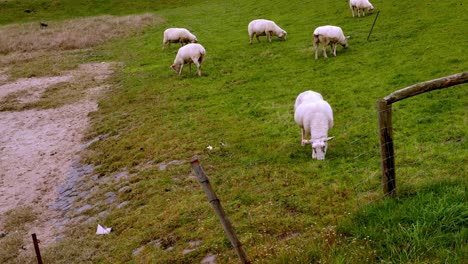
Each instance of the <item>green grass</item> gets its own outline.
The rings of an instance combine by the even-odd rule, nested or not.
[[[373,248],[378,251],[377,255],[380,259],[398,262],[422,262],[430,260],[447,263],[461,263],[466,260],[467,254],[466,242],[468,238],[468,220],[467,185],[460,181],[453,182],[446,181],[435,184],[427,184],[414,193],[406,193],[397,199],[387,200],[383,204],[371,206],[351,217],[342,224],[343,232],[349,232],[349,236],[364,239],[371,241]]]
[[[126,9],[123,1],[110,6],[108,1],[81,2],[62,0],[61,5],[78,9],[70,13],[74,9],[40,8],[37,1],[24,1],[58,19],[105,14],[122,14],[154,12],[167,22],[150,28],[140,35],[111,42],[97,48],[84,61],[120,61],[125,67],[117,74],[114,91],[99,102],[100,111],[90,114],[94,124],[86,138],[107,134],[106,138],[92,145],[82,161],[94,164],[102,178],[125,169],[137,175],[116,185],[102,183],[101,188],[116,191],[123,186],[129,186],[131,191],[118,194],[118,202],[129,201],[128,206],[119,209],[112,207],[103,222],[116,230],[106,237],[95,237],[95,224],[85,225],[87,232],[72,230],[65,240],[43,253],[46,260],[68,264],[72,255],[76,262],[101,263],[196,263],[208,254],[217,254],[218,263],[236,263],[237,259],[197,180],[192,176],[189,163],[160,170],[157,166],[141,167],[149,162],[153,165],[174,160],[188,160],[197,153],[249,257],[258,263],[305,263],[321,261],[329,263],[400,262],[437,262],[466,260],[466,172],[466,84],[415,97],[395,104],[394,125],[398,200],[380,199],[376,101],[394,91],[413,84],[467,70],[468,62],[464,44],[467,40],[465,7],[457,0],[430,2],[420,0],[409,3],[372,1],[380,13],[370,40],[365,41],[376,14],[360,18],[352,18],[347,2],[244,1],[185,1],[169,2],[142,1]],[[321,93],[334,109],[335,126],[329,133],[337,138],[330,143],[325,162],[312,160],[310,147],[300,147],[300,131],[293,119],[294,100],[299,93],[310,89]],[[207,51],[201,79],[186,70],[178,77],[169,67],[175,57],[177,45],[162,51],[162,33],[166,27],[186,27],[194,33]],[[336,57],[314,59],[311,37],[314,28],[326,24],[340,25],[350,38],[348,49],[338,48]],[[261,17],[271,19],[288,32],[288,40],[249,44],[246,27],[250,20]],[[186,255],[180,253],[194,240],[204,241],[198,249]],[[20,10],[28,5],[13,0],[1,3],[12,10]],[[1,23],[35,21],[24,15],[18,18],[6,17]],[[161,248],[152,247],[151,241],[162,241]],[[94,197],[92,202],[98,203],[105,197]],[[131,253],[142,246],[142,250],[137,256]],[[211,152],[206,149],[209,144],[215,147]],[[37,20],[47,17],[36,13]]]

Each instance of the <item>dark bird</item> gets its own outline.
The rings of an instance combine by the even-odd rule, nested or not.
[[[26,13],[32,13],[33,11],[28,9],[23,11]]]
[[[40,23],[40,27],[43,28],[47,27],[48,25],[48,24],[41,22]]]

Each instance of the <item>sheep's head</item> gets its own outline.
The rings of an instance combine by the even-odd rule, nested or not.
[[[287,36],[287,32],[283,30],[284,31],[282,31],[278,34],[278,38],[283,39],[281,40],[286,40]]]
[[[198,42],[197,38],[195,38],[191,40],[191,43],[198,43]]]
[[[315,159],[320,160],[324,160],[325,158],[326,153],[327,149],[327,142],[333,139],[335,137],[329,137],[327,138],[317,139],[312,141],[311,143],[312,145],[312,158]]]
[[[347,48],[348,46],[347,40],[351,37],[350,36],[346,36],[344,40],[341,44],[344,48]]]
[[[172,64],[171,67],[176,73],[179,73],[180,69],[181,66],[178,64]]]
[[[369,8],[368,6],[368,12],[373,13],[374,9],[373,5],[371,3]]]

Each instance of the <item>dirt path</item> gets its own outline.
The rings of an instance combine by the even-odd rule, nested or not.
[[[19,206],[33,206],[35,211],[39,213],[39,218],[34,224],[32,232],[40,233],[42,242],[46,244],[53,241],[54,233],[53,226],[44,224],[53,217],[54,213],[50,206],[57,198],[57,188],[65,179],[71,168],[73,160],[78,159],[83,136],[89,122],[88,117],[89,113],[97,110],[97,98],[100,90],[107,88],[101,81],[106,79],[111,73],[111,64],[107,63],[82,64],[77,70],[67,72],[60,76],[19,79],[0,86],[0,99],[11,94],[26,90],[22,98],[18,98],[20,102],[32,102],[39,99],[41,94],[51,85],[61,82],[76,82],[75,77],[85,74],[90,75],[96,80],[96,87],[89,87],[86,97],[77,102],[52,109],[41,110],[9,111],[0,112],[0,215]]]

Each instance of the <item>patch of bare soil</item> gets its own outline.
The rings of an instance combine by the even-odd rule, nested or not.
[[[80,78],[74,79],[85,74],[92,77],[95,81],[96,86],[87,88],[87,95],[79,101],[56,108],[41,110],[36,109],[21,111],[8,111],[0,112],[0,215],[19,206],[33,206],[38,218],[28,234],[35,233],[40,234],[42,244],[53,242],[55,235],[54,226],[46,223],[56,214],[51,207],[57,197],[57,187],[63,182],[72,168],[72,162],[79,158],[83,136],[89,122],[88,114],[97,110],[97,100],[101,90],[109,88],[102,82],[112,73],[112,63],[95,63],[81,65],[77,70],[65,72],[60,76],[20,79],[0,85],[0,100],[9,94],[27,91],[18,98],[23,102],[32,102],[39,99],[41,95],[49,86],[62,82],[77,82]],[[0,80],[7,80],[2,74],[0,70]],[[0,217],[0,228],[2,223]]]

